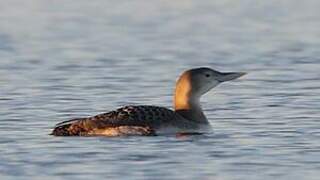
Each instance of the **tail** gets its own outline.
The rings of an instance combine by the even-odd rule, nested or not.
[[[71,127],[73,125],[82,120],[83,119],[72,119],[74,120],[70,120],[62,122],[57,124],[49,135],[58,136],[76,136],[80,135],[81,131],[81,128]]]
[[[71,125],[72,124],[67,124],[69,125],[58,126],[54,128],[50,135],[57,136],[71,136],[70,132],[68,130]]]

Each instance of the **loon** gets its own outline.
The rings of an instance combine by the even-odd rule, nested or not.
[[[58,123],[54,128],[51,135],[58,136],[124,136],[135,135],[152,136],[160,134],[163,132],[172,132],[176,133],[185,132],[199,132],[206,128],[211,127],[200,105],[200,97],[216,86],[223,82],[235,79],[247,74],[243,72],[221,72],[205,67],[201,67],[188,70],[182,73],[176,84],[174,99],[174,110],[163,107],[145,105],[127,106],[105,113],[90,117],[82,118],[78,118]]]

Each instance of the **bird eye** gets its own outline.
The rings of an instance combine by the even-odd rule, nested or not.
[[[205,74],[206,77],[210,77],[210,74]]]

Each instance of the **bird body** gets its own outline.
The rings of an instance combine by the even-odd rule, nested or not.
[[[52,133],[53,135],[60,136],[81,136],[104,135],[108,136],[129,135],[135,134],[140,135],[154,135],[156,134],[155,130],[159,130],[157,134],[160,132],[167,132],[173,129],[172,127],[174,127],[184,131],[191,130],[195,130],[199,129],[199,124],[185,119],[178,113],[169,109],[164,107],[152,106],[126,106],[110,112],[97,115],[92,117],[84,118],[80,118],[62,122],[57,124]]]
[[[113,111],[86,118],[80,118],[62,122],[57,124],[52,131],[52,135],[59,136],[106,136],[139,135],[156,135],[165,132],[199,132],[210,127],[209,123],[200,106],[200,97],[221,82],[234,79],[244,75],[244,73],[223,73],[207,68],[197,68],[186,71],[182,74],[177,82],[174,99],[174,103],[175,111],[164,107],[152,106],[126,106]]]

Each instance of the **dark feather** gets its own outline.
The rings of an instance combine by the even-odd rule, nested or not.
[[[59,136],[82,136],[89,135],[94,133],[94,131],[98,132],[112,128],[115,130],[119,127],[123,126],[127,127],[132,126],[142,128],[136,128],[133,130],[140,130],[148,132],[153,135],[154,129],[167,122],[173,120],[175,116],[175,112],[166,108],[162,107],[150,106],[127,106],[110,112],[102,114],[97,115],[92,117],[75,119],[70,120],[62,122],[57,124],[52,132],[52,135]],[[120,130],[124,128],[118,128]]]

